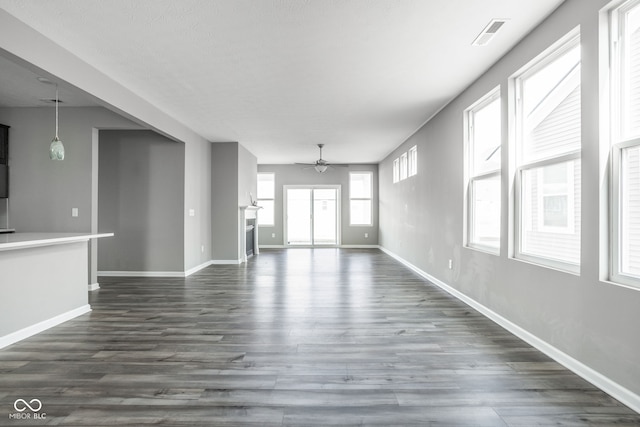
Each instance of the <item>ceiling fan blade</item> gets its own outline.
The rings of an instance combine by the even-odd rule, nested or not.
[[[303,165],[314,166],[317,164],[315,163],[303,163],[295,162],[294,164],[299,165]]]

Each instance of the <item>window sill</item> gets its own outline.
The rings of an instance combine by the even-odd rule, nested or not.
[[[630,289],[640,291],[640,280],[630,276],[618,274],[619,275],[614,275],[607,280],[601,280],[601,282]]]
[[[474,244],[469,244],[465,246],[468,249],[484,253],[491,255],[498,256],[500,255],[500,248],[498,248],[486,246]]]
[[[516,256],[510,258],[512,259],[532,265],[574,275],[576,276],[580,276],[580,265],[568,263],[551,259],[524,254],[516,254]]]

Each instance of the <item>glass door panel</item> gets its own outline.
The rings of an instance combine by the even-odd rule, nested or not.
[[[340,195],[339,186],[329,188],[325,187],[285,188],[285,213],[286,241],[288,246],[334,246],[339,244],[339,212],[340,206],[339,201]]]
[[[303,189],[287,189],[286,193],[287,201],[286,221],[287,227],[287,243],[290,245],[312,245],[312,217],[311,213],[312,201],[312,189],[305,188]]]
[[[337,189],[313,189],[313,244],[318,245],[337,245]]]

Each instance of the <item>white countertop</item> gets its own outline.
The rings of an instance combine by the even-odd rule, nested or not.
[[[109,237],[113,236],[113,233],[102,233],[98,234],[84,233],[22,233],[0,234],[0,251],[28,248],[33,247],[53,245],[86,241],[96,238]]]

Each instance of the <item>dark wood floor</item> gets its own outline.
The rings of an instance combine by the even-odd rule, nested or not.
[[[0,425],[129,425],[248,426],[414,425],[427,426],[614,426],[640,426],[640,416],[377,250],[297,249],[265,251],[243,266],[212,266],[187,279],[101,278],[102,289],[91,294],[92,312],[0,351]],[[35,422],[7,419],[16,399],[40,399],[47,419]]]

